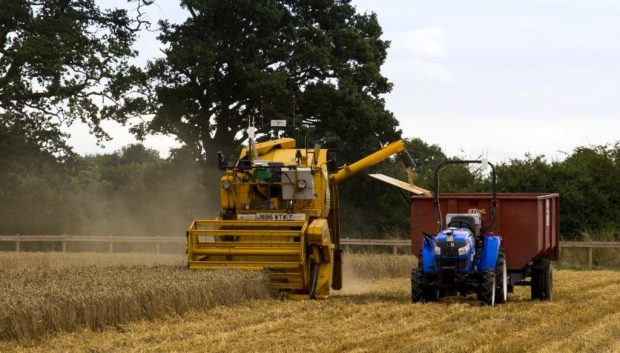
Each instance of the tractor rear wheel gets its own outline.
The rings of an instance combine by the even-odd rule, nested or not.
[[[508,280],[507,269],[506,256],[504,252],[500,251],[497,262],[496,269],[496,290],[495,299],[496,303],[506,303],[507,299],[508,291]]]
[[[546,259],[540,259],[534,263],[531,274],[531,296],[532,300],[536,299],[545,300],[552,300],[553,294],[553,274],[550,260]]]
[[[418,268],[412,268],[411,273],[411,295],[412,303],[417,303],[422,301],[424,292],[423,281],[423,274],[422,269]]]
[[[477,299],[484,304],[491,306],[495,306],[496,288],[496,275],[495,271],[491,270],[486,270],[482,272],[479,281],[479,285],[477,293]]]

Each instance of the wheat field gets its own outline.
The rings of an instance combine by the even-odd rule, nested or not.
[[[189,272],[179,256],[158,256],[143,254],[133,255],[129,254],[107,255],[103,254],[5,253],[0,256],[0,339],[5,340],[15,339],[25,341],[36,339],[51,332],[64,331],[74,331],[81,328],[99,330],[134,320],[151,319],[168,315],[181,314],[197,307],[206,309],[220,305],[231,305],[251,299],[270,297],[265,276],[257,272],[228,271],[208,272]]]
[[[82,352],[97,353],[128,352],[620,352],[620,271],[579,271],[559,270],[554,273],[555,297],[553,302],[530,301],[528,287],[519,287],[509,298],[509,304],[492,307],[480,306],[473,297],[453,299],[444,297],[439,303],[411,304],[409,300],[409,281],[405,276],[414,259],[407,256],[379,255],[348,255],[345,259],[345,287],[326,300],[308,301],[293,301],[274,298],[262,291],[257,295],[246,295],[222,304],[212,301],[200,310],[162,311],[151,317],[127,320],[90,329],[83,325],[66,332],[53,332],[32,340],[7,340],[0,342],[0,352]],[[146,266],[146,262],[132,265],[106,265],[105,262],[88,264],[97,272],[126,266],[134,281],[153,284],[164,281],[180,298],[186,295],[176,283],[192,282],[183,275],[204,276],[199,273],[184,271],[174,264]],[[221,277],[213,272],[207,280],[215,288],[224,280],[229,280],[229,287],[219,293],[232,296],[242,287],[234,288],[247,280],[257,280],[252,287],[262,282],[259,278],[233,278],[240,274],[232,272]],[[58,267],[46,266],[50,268],[83,268],[75,258]],[[121,287],[111,281],[98,284],[102,288],[112,285],[119,292]],[[156,269],[158,276],[149,277],[147,269]],[[118,278],[126,286],[132,286],[125,279]],[[135,288],[134,294],[142,293]]]

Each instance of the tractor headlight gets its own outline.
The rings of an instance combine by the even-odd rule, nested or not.
[[[459,248],[458,251],[459,256],[461,256],[465,255],[470,251],[471,247],[469,243],[468,243],[464,246]]]
[[[297,188],[301,190],[305,189],[306,187],[306,181],[304,180],[298,180],[297,183]]]
[[[222,181],[222,188],[225,190],[229,190],[231,186],[231,184],[229,180],[226,180]]]
[[[441,248],[436,245],[434,247],[434,254],[437,255],[441,255]]]

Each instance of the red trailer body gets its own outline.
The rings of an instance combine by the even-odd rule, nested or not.
[[[502,246],[507,256],[508,270],[517,272],[523,271],[536,260],[544,258],[551,260],[557,260],[559,256],[559,194],[537,193],[497,194],[496,220],[490,231],[502,237]],[[488,194],[440,194],[439,198],[442,221],[445,225],[445,218],[447,213],[481,213],[484,224],[489,222],[492,195]],[[423,237],[422,232],[434,234],[438,231],[436,222],[433,216],[433,196],[412,196],[411,204],[412,254],[419,256]]]

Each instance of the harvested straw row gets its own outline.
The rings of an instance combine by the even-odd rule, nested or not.
[[[107,266],[86,265],[69,267],[59,267],[7,270],[0,271],[0,280],[3,285],[0,289],[0,339],[10,339],[31,340],[54,331],[71,331],[84,327],[99,329],[137,319],[149,319],[194,310],[202,310],[218,305],[229,305],[256,298],[267,298],[269,293],[264,276],[260,273],[227,271],[201,272],[191,272],[181,266]]]
[[[390,278],[409,277],[412,266],[417,264],[416,258],[410,255],[374,254],[352,254],[348,253],[343,256],[344,270],[345,277],[350,279],[373,280],[384,278]]]

